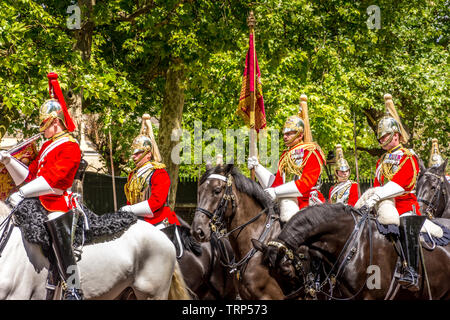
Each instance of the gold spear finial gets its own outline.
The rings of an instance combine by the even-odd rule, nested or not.
[[[249,28],[252,29],[254,28],[256,24],[256,20],[254,15],[253,10],[251,10],[247,19],[247,23]]]

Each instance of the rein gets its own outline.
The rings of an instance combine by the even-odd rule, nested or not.
[[[371,265],[373,257],[372,232],[370,225],[366,222],[370,219],[370,212],[358,213],[362,216],[358,223],[352,211],[351,213],[355,222],[354,228],[343,247],[336,261],[326,276],[322,283],[317,283],[314,279],[318,278],[318,275],[312,272],[307,273],[303,267],[303,261],[307,260],[303,254],[296,254],[284,244],[276,241],[271,241],[267,244],[283,249],[286,256],[284,258],[292,261],[297,277],[302,277],[304,285],[286,296],[286,299],[292,299],[299,296],[304,287],[304,292],[317,300],[317,293],[322,293],[330,299],[339,300],[350,300],[360,294],[366,283],[364,282],[361,288],[351,297],[343,299],[333,297],[333,290],[336,284],[338,278],[357,251],[357,244],[362,235],[363,229],[367,224],[369,236],[369,265]],[[326,284],[330,285],[329,294],[322,290],[322,289]],[[335,275],[333,272],[337,267]],[[301,275],[297,274],[301,271]]]
[[[15,211],[14,208],[9,214],[2,222],[0,225],[0,230],[3,229],[3,231],[0,237],[0,258],[2,253],[2,252],[6,246],[7,243],[11,235],[14,228],[14,223],[12,223],[12,218]]]
[[[258,240],[262,242],[266,239],[274,222],[277,218],[270,213],[271,212],[266,213],[268,208],[262,210],[248,221],[227,232],[226,223],[224,215],[230,201],[232,206],[232,215],[230,219],[232,219],[236,213],[236,200],[234,195],[232,192],[232,175],[228,173],[227,177],[217,174],[213,174],[208,177],[208,179],[218,179],[226,182],[226,187],[223,196],[214,212],[210,212],[210,211],[197,206],[196,210],[206,215],[210,220],[210,228],[212,233],[211,237],[220,242],[222,238],[226,238],[237,230],[240,230],[236,238],[237,238],[243,229],[257,220],[265,213],[268,214],[265,223],[265,227]],[[253,246],[240,261],[234,263],[234,257],[231,262],[228,256],[224,251],[223,246],[217,246],[221,258],[220,261],[223,266],[230,268],[232,272],[244,270],[248,262],[257,251]]]
[[[437,207],[439,204],[441,195],[444,196],[445,190],[443,186],[444,181],[444,177],[435,174],[430,172],[425,172],[424,175],[430,175],[435,177],[439,179],[441,181],[440,182],[433,195],[429,201],[425,199],[419,197],[416,201],[424,203],[427,207],[425,210],[425,212],[429,218],[430,219],[434,219],[432,218],[436,215]]]

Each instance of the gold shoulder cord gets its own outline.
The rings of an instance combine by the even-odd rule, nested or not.
[[[413,159],[413,154],[406,149],[404,149],[404,151],[406,155],[405,159],[400,163],[396,171],[397,172],[392,172],[393,163],[388,164],[384,163],[384,160],[387,154],[387,153],[384,154],[382,160],[381,168],[381,172],[385,179],[388,179],[388,181],[392,181],[391,180],[395,174],[399,171],[408,160],[412,161],[413,172],[414,172],[411,182],[406,188],[410,188],[411,187],[416,183],[417,175],[417,170],[415,166],[412,157]]]
[[[291,156],[291,152],[297,148],[294,148],[285,153],[285,155],[280,161],[280,171],[291,174],[293,174],[299,177],[298,179],[301,179],[303,169],[307,162],[310,156],[313,154],[316,156],[320,163],[321,162],[317,152],[322,153],[322,152],[319,146],[313,143],[307,143],[301,145],[302,149],[309,151],[307,157],[302,159],[302,163],[299,165],[297,165]],[[323,166],[321,163],[321,171]]]
[[[151,161],[151,163],[153,167],[153,169],[162,169],[166,168],[166,165],[162,163]]]

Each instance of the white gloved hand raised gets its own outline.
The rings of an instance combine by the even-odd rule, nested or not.
[[[251,170],[255,168],[259,164],[258,160],[256,156],[253,156],[248,158],[248,169]]]
[[[275,188],[268,188],[264,190],[270,197],[272,200],[276,200],[277,196],[275,192]]]
[[[6,151],[0,151],[0,163],[5,164],[5,165],[9,163],[11,159],[11,155]]]

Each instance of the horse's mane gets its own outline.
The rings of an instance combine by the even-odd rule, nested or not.
[[[213,168],[209,169],[201,176],[200,181],[200,185],[204,183],[208,177],[212,174],[220,174],[225,176],[230,173],[233,177],[236,188],[238,191],[246,194],[254,199],[264,208],[273,209],[276,214],[279,214],[279,208],[276,202],[272,201],[268,195],[260,185],[260,184],[248,178],[239,172],[239,171],[234,165],[230,164],[225,166],[220,165]]]
[[[303,244],[307,238],[311,235],[311,232],[317,231],[318,226],[324,226],[330,224],[338,226],[338,219],[345,214],[349,214],[352,212],[358,212],[353,207],[345,205],[341,203],[335,204],[325,204],[307,207],[297,214],[294,215],[283,228],[278,238],[287,244],[290,248],[296,248]]]

